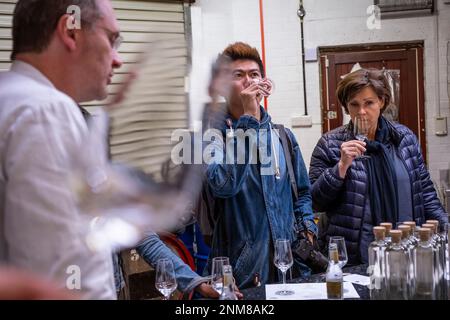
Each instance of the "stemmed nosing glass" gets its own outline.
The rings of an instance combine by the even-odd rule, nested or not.
[[[292,254],[290,241],[286,239],[277,239],[275,243],[274,262],[275,266],[282,272],[283,278],[283,289],[276,292],[275,294],[285,296],[294,294],[294,291],[288,289],[286,282],[286,273],[289,268],[293,265],[293,258]]]
[[[156,266],[156,271],[155,286],[163,295],[165,300],[169,300],[172,293],[176,290],[177,286],[177,282],[175,274],[173,262],[168,259],[158,259]]]
[[[214,257],[212,261],[211,280],[211,284],[214,290],[221,294],[223,289],[223,266],[228,265],[230,265],[229,258],[227,257],[222,256],[220,257]]]
[[[338,252],[338,263],[341,269],[347,264],[348,260],[347,250],[346,249],[345,238],[341,236],[331,236],[329,240],[329,243],[336,243]]]
[[[368,120],[360,116],[356,116],[353,120],[353,133],[356,139],[363,142],[368,139],[369,129],[369,124]],[[370,157],[366,155],[362,155],[357,158],[368,158]]]

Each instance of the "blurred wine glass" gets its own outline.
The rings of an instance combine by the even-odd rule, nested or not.
[[[293,258],[292,254],[290,241],[286,239],[277,239],[275,243],[274,262],[275,266],[282,272],[283,280],[283,289],[276,292],[277,295],[281,295],[283,296],[295,294],[293,290],[288,290],[286,282],[286,273],[289,268],[293,265]]]
[[[336,243],[338,252],[339,261],[338,263],[341,269],[346,265],[348,261],[348,257],[345,242],[345,238],[341,236],[333,236],[329,238],[329,243]]]
[[[177,282],[176,278],[173,264],[171,260],[167,259],[161,259],[157,261],[156,267],[155,286],[163,295],[165,300],[169,300],[172,293],[176,290],[177,286]]]
[[[187,68],[184,58],[187,54],[187,45],[184,37],[161,37],[149,34],[149,39],[136,58],[137,64],[127,71],[132,74],[115,95],[114,102],[91,119],[87,136],[83,138],[82,152],[73,153],[72,158],[74,171],[70,173],[76,203],[84,215],[79,225],[89,247],[93,251],[111,250],[115,251],[135,246],[148,231],[156,232],[177,230],[190,220],[189,204],[196,200],[203,182],[203,167],[189,162],[176,162],[173,150],[179,141],[173,138],[175,132],[189,132],[189,108],[183,86],[181,95],[176,96],[180,81],[184,84]],[[185,146],[191,148],[189,143]]]

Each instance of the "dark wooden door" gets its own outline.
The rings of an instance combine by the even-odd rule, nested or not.
[[[322,130],[326,132],[347,123],[348,118],[344,114],[344,110],[340,105],[335,95],[338,82],[355,67],[385,69],[387,76],[393,87],[394,101],[385,113],[390,120],[396,121],[409,127],[417,136],[421,145],[424,157],[426,157],[425,122],[424,111],[423,57],[423,45],[419,43],[414,44],[384,45],[365,47],[350,47],[321,49],[322,107]]]

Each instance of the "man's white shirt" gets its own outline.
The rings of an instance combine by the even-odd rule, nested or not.
[[[83,141],[87,138],[88,128],[75,102],[69,97],[56,89],[46,77],[32,66],[23,62],[15,61],[9,72],[0,73],[0,263],[18,267],[57,281],[61,286],[77,290],[80,283],[83,299],[116,299],[111,252],[94,253],[88,249],[81,230],[82,216],[78,210],[70,187],[71,157],[74,153],[83,151]]]

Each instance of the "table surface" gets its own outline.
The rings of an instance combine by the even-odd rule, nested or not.
[[[253,288],[245,289],[241,290],[244,296],[244,300],[266,300],[265,286],[263,284],[262,286]],[[287,282],[294,283],[310,283],[325,282],[325,273],[318,274],[314,274],[308,277],[303,277],[294,279]],[[344,267],[343,271],[344,273],[353,274],[367,275],[366,271],[367,269],[367,265],[357,265],[359,266]],[[369,289],[365,286],[353,284],[361,299],[366,300],[370,299]]]

